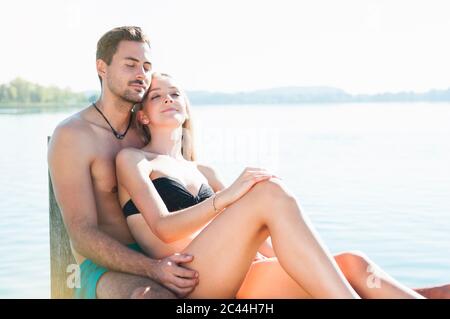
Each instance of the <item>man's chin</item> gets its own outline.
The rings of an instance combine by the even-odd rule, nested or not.
[[[142,101],[145,94],[145,92],[141,93],[135,93],[127,92],[121,97],[126,101],[135,104],[135,103],[139,103]]]

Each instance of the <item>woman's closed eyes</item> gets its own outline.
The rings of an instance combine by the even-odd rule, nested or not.
[[[180,96],[181,94],[178,92],[173,92],[175,93],[171,93],[170,95],[175,98]],[[161,96],[157,94],[158,95],[154,95],[150,97],[150,100],[155,100],[161,97]]]

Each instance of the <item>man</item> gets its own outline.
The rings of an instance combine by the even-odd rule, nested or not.
[[[56,198],[61,210],[65,225],[71,240],[72,250],[81,271],[81,288],[75,290],[76,297],[83,298],[170,298],[186,296],[193,290],[198,282],[198,274],[194,271],[182,267],[183,263],[192,261],[193,256],[177,254],[161,260],[153,260],[142,254],[130,233],[117,198],[117,183],[115,171],[115,156],[124,147],[142,147],[143,143],[132,121],[132,107],[142,100],[149,86],[152,69],[149,40],[139,27],[119,27],[108,32],[98,41],[96,66],[101,85],[101,95],[98,101],[68,118],[58,125],[51,138],[48,155],[48,162]]]

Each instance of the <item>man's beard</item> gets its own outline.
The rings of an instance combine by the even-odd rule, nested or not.
[[[124,101],[129,103],[133,103],[133,104],[141,102],[143,98],[145,91],[140,97],[139,93],[135,92],[131,89],[128,88],[121,92],[119,88],[114,85],[112,80],[108,80],[108,86],[111,92],[113,93]]]
[[[125,101],[133,103],[133,104],[138,103],[142,101],[143,97],[139,96],[139,94],[135,92],[132,92],[132,90],[126,89],[124,93],[123,94],[119,94],[117,95]]]

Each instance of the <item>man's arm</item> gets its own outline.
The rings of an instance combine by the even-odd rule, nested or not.
[[[96,207],[90,169],[93,159],[89,148],[90,136],[82,130],[67,125],[56,128],[49,146],[48,159],[49,167],[56,198],[61,210],[63,219],[74,249],[80,254],[98,264],[115,271],[129,273],[151,278],[161,283],[181,296],[190,292],[197,284],[197,272],[179,266],[178,264],[191,262],[193,257],[186,254],[176,254],[160,260],[154,260],[130,249],[98,228]]]
[[[129,273],[153,279],[161,283],[181,297],[190,293],[198,283],[198,272],[181,267],[179,264],[191,262],[193,257],[186,254],[176,254],[160,260],[154,260],[147,257],[130,249],[98,228],[97,213],[91,176],[90,167],[93,160],[89,144],[91,137],[84,130],[67,125],[56,128],[49,145],[48,158],[49,169],[56,198],[61,210],[63,219],[74,249],[80,254],[96,263],[114,271]]]
[[[89,135],[76,127],[67,125],[56,129],[51,139],[48,154],[48,163],[56,198],[61,210],[63,219],[74,249],[83,256],[92,260],[96,263],[112,270],[130,273],[143,276],[149,276],[149,272],[153,267],[154,261],[128,248],[98,228],[96,207],[90,169],[90,165],[93,159],[90,154]]]

